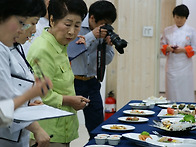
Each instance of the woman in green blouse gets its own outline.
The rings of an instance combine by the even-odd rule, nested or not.
[[[32,44],[29,50],[27,57],[35,72],[35,74],[39,74],[37,65],[35,63],[35,58],[38,59],[40,67],[43,71],[44,75],[50,78],[53,84],[53,89],[43,98],[43,102],[48,105],[64,110],[75,113],[75,115],[64,117],[46,120],[39,121],[40,124],[45,130],[48,134],[53,134],[53,138],[51,138],[50,143],[50,147],[54,146],[58,146],[69,147],[70,142],[78,137],[78,125],[77,110],[83,109],[89,101],[89,100],[81,96],[76,96],[74,86],[74,76],[72,72],[69,60],[67,54],[67,47],[68,43],[74,40],[77,36],[79,32],[82,21],[87,13],[87,8],[85,2],[82,0],[50,0],[50,3],[48,9],[50,27],[44,29],[42,33]]]

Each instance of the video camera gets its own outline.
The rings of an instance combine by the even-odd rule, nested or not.
[[[100,27],[100,29],[106,29],[107,31],[107,35],[105,36],[110,36],[111,40],[111,41],[115,46],[116,50],[121,54],[125,53],[124,52],[123,47],[124,49],[127,45],[127,41],[125,41],[125,40],[120,38],[119,35],[117,35],[114,31],[113,33],[114,28],[110,25],[106,24],[105,25]]]

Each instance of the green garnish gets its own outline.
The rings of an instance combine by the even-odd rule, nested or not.
[[[151,136],[150,135],[148,132],[144,131],[140,134],[143,135]]]
[[[192,115],[185,115],[183,119],[179,121],[182,122],[188,122],[195,123],[195,117]]]

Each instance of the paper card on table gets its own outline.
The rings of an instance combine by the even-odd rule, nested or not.
[[[17,109],[16,110],[14,113],[14,121],[34,121],[38,120],[54,118],[68,116],[73,115],[75,114],[67,111],[62,110],[46,105],[39,105],[37,106],[21,107]]]
[[[76,42],[79,38],[78,36],[77,38],[68,44],[67,51],[68,56],[70,61],[74,59],[80,55],[81,54],[85,52],[86,50],[87,52],[87,49],[85,45],[83,44],[77,44]]]

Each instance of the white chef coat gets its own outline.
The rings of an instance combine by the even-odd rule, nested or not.
[[[186,54],[182,53],[176,54],[171,52],[166,55],[167,56],[166,67],[166,97],[171,100],[174,101],[195,102],[194,93],[194,86],[193,71],[193,67],[192,58],[188,58]],[[183,25],[183,26],[179,28],[175,25],[166,28],[161,39],[161,48],[163,44],[164,45],[170,45],[172,46],[177,45],[178,47],[182,47],[191,46],[193,49],[195,54],[196,44],[196,33],[194,29],[186,24]]]
[[[12,99],[9,99],[5,100],[0,100],[0,128],[3,127],[9,126],[12,122],[13,120],[14,107],[14,103]]]
[[[17,96],[22,95],[22,92],[15,88],[11,75],[12,74],[31,80],[34,80],[34,78],[27,66],[26,66],[24,61],[23,58],[21,58],[20,54],[15,50],[14,49],[12,54],[10,50],[10,49],[0,42],[0,89],[0,100],[8,99],[12,99]],[[29,131],[25,129],[24,128],[30,124],[32,123],[12,123],[12,125],[8,128],[1,128],[0,131],[1,132],[5,131],[6,132],[10,131],[12,133],[16,133],[22,129],[22,132],[20,139],[18,143],[4,140],[2,139],[0,139],[0,147],[2,146],[3,147],[28,147],[29,145]],[[22,106],[27,106],[28,101],[27,103]]]

